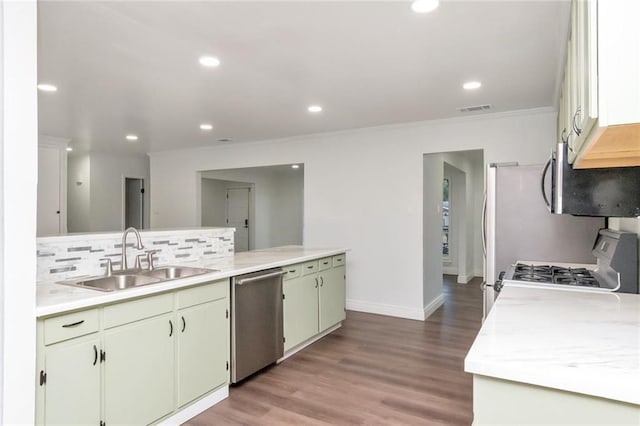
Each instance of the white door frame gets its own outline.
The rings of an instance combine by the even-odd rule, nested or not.
[[[139,179],[143,181],[144,194],[143,195],[143,203],[142,222],[143,226],[142,229],[147,229],[144,228],[145,222],[145,214],[146,210],[145,208],[147,196],[147,178],[140,176],[124,175],[124,173],[121,177],[121,227],[123,231],[125,229],[126,219],[126,179]],[[148,209],[148,205],[146,208]]]

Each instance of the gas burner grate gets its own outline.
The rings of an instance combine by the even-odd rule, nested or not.
[[[598,281],[590,271],[584,268],[571,268],[548,265],[531,265],[519,263],[515,265],[513,280],[531,282],[553,284],[590,287],[601,287]]]

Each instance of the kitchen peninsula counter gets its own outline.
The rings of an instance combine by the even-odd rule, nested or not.
[[[512,287],[507,286],[502,291],[481,329],[465,359],[465,371],[474,374],[474,410],[476,414],[482,395],[476,394],[480,387],[475,379],[499,379],[495,382],[532,385],[546,388],[624,403],[634,416],[637,409],[637,419],[640,423],[640,295],[633,294],[584,292]],[[499,400],[497,406],[504,406]]]
[[[173,266],[187,266],[211,269],[216,271],[200,275],[137,287],[121,291],[105,292],[63,285],[52,282],[41,282],[37,283],[36,310],[36,317],[42,317],[85,308],[91,307],[182,288],[202,283],[272,268],[279,267],[344,253],[349,250],[342,248],[310,248],[302,246],[284,246],[280,247],[237,253],[230,258],[209,260],[204,259],[178,262],[173,262]],[[156,265],[160,267],[165,265]]]

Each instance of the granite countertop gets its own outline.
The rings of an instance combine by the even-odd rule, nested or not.
[[[640,295],[616,293],[609,294],[514,287],[504,287],[465,359],[465,371],[470,373],[584,394],[636,404],[640,404]]]
[[[286,246],[238,253],[227,259],[186,261],[178,264],[184,266],[191,266],[218,270],[218,271],[196,276],[143,286],[120,291],[106,292],[63,285],[52,282],[37,282],[36,309],[36,317],[42,317],[100,305],[177,289],[205,282],[221,279],[271,268],[283,266],[347,252],[346,248],[332,248],[322,249],[308,248],[301,246]]]

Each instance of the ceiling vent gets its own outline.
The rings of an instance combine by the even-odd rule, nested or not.
[[[464,113],[469,112],[473,112],[486,111],[492,108],[490,104],[484,104],[486,105],[481,105],[464,107],[458,108],[459,111]]]

